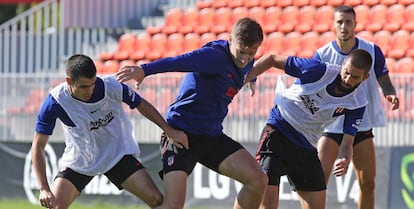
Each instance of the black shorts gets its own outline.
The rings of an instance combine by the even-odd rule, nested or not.
[[[317,191],[326,190],[326,186],[323,169],[320,162],[316,149],[307,149],[297,145],[288,140],[279,130],[267,124],[263,130],[261,135],[259,144],[256,155],[256,159],[269,179],[269,185],[279,185],[281,176],[286,175],[294,185],[295,189],[302,191]]]
[[[125,155],[114,167],[104,174],[114,185],[116,185],[119,190],[123,190],[121,184],[130,176],[137,171],[145,167],[135,158],[131,155]],[[89,176],[81,174],[69,168],[65,168],[65,169],[61,171],[57,174],[55,179],[60,177],[69,180],[77,189],[80,193],[91,180],[95,176]]]
[[[171,171],[180,170],[185,171],[189,175],[190,175],[197,162],[217,172],[220,164],[229,156],[240,149],[244,149],[242,145],[231,138],[224,134],[213,137],[187,133],[189,144],[189,149],[179,149],[169,142],[165,134],[162,134],[160,146],[162,155],[163,167],[159,174],[162,179],[163,175]]]
[[[373,138],[374,137],[372,129],[371,129],[367,131],[363,131],[357,132],[357,133],[354,140],[353,145],[354,146],[363,141],[369,138]],[[343,134],[334,133],[324,132],[322,135],[330,138],[334,140],[338,145],[338,147],[341,143],[343,138]]]

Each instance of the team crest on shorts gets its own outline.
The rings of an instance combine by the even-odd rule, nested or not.
[[[168,156],[167,163],[170,167],[174,162],[174,156],[170,156],[169,158]]]

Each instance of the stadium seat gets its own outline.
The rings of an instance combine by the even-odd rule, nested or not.
[[[97,72],[97,74],[103,74],[103,69],[104,71],[103,66],[103,62],[100,60],[94,60],[94,62]]]
[[[136,62],[132,60],[124,60],[119,63],[119,68],[121,68],[125,66],[131,66],[136,65]]]
[[[365,40],[369,41],[373,41],[374,39],[374,34],[370,31],[366,31],[364,30],[359,32],[355,35],[359,38],[365,39]]]
[[[184,34],[191,33],[197,25],[199,14],[199,10],[196,8],[193,7],[189,8],[184,11],[180,27],[178,28],[178,32]]]
[[[365,26],[365,30],[368,30],[374,32],[380,31],[385,23],[386,20],[387,6],[380,4],[381,5],[376,5],[370,8],[370,10],[367,22]]]
[[[154,34],[151,38],[151,42],[148,50],[146,54],[145,59],[150,60],[155,60],[161,58],[164,52],[167,40],[167,35],[162,33],[157,33],[159,34]]]
[[[263,20],[266,12],[265,8],[257,6],[257,7],[250,8],[249,11],[249,17],[255,20],[260,24],[261,24],[263,28]]]
[[[249,16],[249,12],[248,8],[244,7],[236,7],[238,8],[233,8],[232,17],[231,16],[231,21],[227,30],[227,32],[231,32],[233,26],[238,20],[242,18],[247,17]]]
[[[299,10],[298,7],[294,6],[289,6],[284,8],[283,7],[282,11],[277,29],[277,30],[281,32],[286,33],[293,31],[295,26],[297,23],[297,19],[299,14]]]
[[[357,5],[359,6],[355,6],[354,8],[356,15],[356,19],[357,25],[354,31],[358,33],[359,32],[364,31],[366,25],[368,20],[370,9],[370,7],[366,5]]]
[[[269,7],[265,10],[265,14],[263,18],[263,22],[262,26],[264,33],[268,33],[266,34],[276,31],[279,24],[280,20],[279,21],[282,11],[280,7],[272,6],[273,7]]]
[[[200,47],[200,35],[197,33],[189,33],[184,36],[183,51],[183,52],[187,52],[192,51]]]
[[[279,54],[281,51],[282,45],[284,38],[284,34],[280,32],[275,31],[267,35],[265,41],[264,39],[263,48],[263,54]]]
[[[395,59],[390,57],[386,57],[385,59],[386,63],[385,63],[387,68],[390,73],[395,73],[396,60]]]
[[[404,13],[403,23],[401,28],[412,32],[414,31],[414,2],[413,4],[406,6]]]
[[[308,6],[310,4],[310,0],[293,0],[292,5],[300,8],[306,6]]]
[[[332,26],[334,9],[330,6],[322,6],[317,9],[315,17],[315,21],[313,25],[313,29],[311,30],[321,33],[326,32],[331,30]]]
[[[216,39],[225,40],[229,40],[230,34],[231,33],[225,32],[218,34],[217,35]]]
[[[224,7],[217,9],[215,12],[213,23],[211,26],[210,32],[216,33],[217,34],[225,32],[229,29],[228,28],[232,26],[231,23],[232,13],[232,9],[228,7]]]
[[[182,53],[183,53],[184,37],[181,33],[172,33],[174,34],[170,34],[167,39],[166,44],[165,50],[162,56],[163,57],[171,57],[176,56]]]
[[[344,0],[327,0],[327,5],[329,6],[336,7],[344,4]]]
[[[319,35],[318,33],[313,31],[311,31],[304,33],[301,37],[300,44],[300,48],[298,52],[297,51],[297,56],[304,57],[312,57],[318,47],[318,43]]]
[[[196,8],[200,10],[202,9],[211,7],[211,5],[212,1],[210,0],[199,0],[201,1],[197,1],[196,4]]]
[[[178,8],[173,8],[168,10],[165,16],[164,24],[162,27],[161,32],[167,35],[177,32],[179,27],[181,26],[182,19],[183,13],[182,9]]]
[[[118,50],[115,52],[114,53],[112,59],[114,59],[120,61],[128,59],[129,55],[134,51],[135,41],[136,43],[136,37],[134,34],[130,33],[126,33],[121,36],[118,43]]]
[[[299,32],[294,31],[286,34],[282,44],[282,48],[280,52],[281,53],[279,54],[292,56],[297,55],[300,49],[301,35]]]
[[[411,32],[410,35],[409,40],[409,44],[408,44],[410,47],[407,49],[406,54],[409,57],[414,58],[414,47],[411,47],[414,46],[414,32]]]
[[[380,0],[362,0],[362,4],[367,6],[371,7],[375,5],[379,4]]]
[[[260,6],[261,0],[244,0],[242,7],[243,6],[248,8],[252,8],[255,7]]]
[[[278,0],[277,2],[276,0],[276,5],[279,7],[283,8],[285,7],[292,6],[293,4],[293,0]]]
[[[361,5],[363,0],[344,0],[344,4],[349,6],[354,7],[358,5]]]
[[[309,5],[316,7],[319,7],[327,4],[327,0],[310,0],[309,3]]]
[[[216,38],[216,34],[208,32],[209,33],[205,33],[200,36],[200,47],[204,45],[209,42],[216,40],[217,36]]]
[[[223,8],[227,6],[228,2],[228,0],[212,0],[210,6],[212,8],[218,9],[219,8]]]
[[[314,22],[316,12],[316,8],[313,6],[304,6],[299,9],[298,20],[297,18],[297,23],[294,28],[294,30],[298,32],[303,33],[310,31]]]
[[[319,38],[318,43],[318,48],[321,47],[326,44],[335,40],[336,38],[335,32],[329,31],[322,33]]]
[[[399,30],[395,32],[391,35],[391,36],[389,44],[389,50],[387,54],[387,56],[392,58],[399,59],[405,56],[406,52],[410,46],[409,44],[410,34],[408,31],[404,30]]]
[[[401,25],[404,21],[404,18],[405,6],[404,6],[400,4],[396,4],[388,7],[387,10],[385,24],[383,25],[383,29],[392,32],[396,31],[400,29]]]
[[[118,71],[120,67],[120,65],[118,61],[116,60],[108,60],[103,63],[103,69],[102,74],[113,74],[117,72],[118,72]]]
[[[380,0],[380,4],[387,6],[389,6],[397,4],[398,0]]]
[[[137,35],[135,44],[134,49],[134,51],[130,53],[129,58],[131,60],[138,61],[144,59],[147,52],[150,46],[151,42],[151,37],[148,33],[144,32]]]
[[[277,5],[278,0],[261,0],[260,5],[262,7],[266,8],[274,6],[278,6]]]
[[[388,54],[389,46],[391,35],[392,34],[388,31],[382,30],[375,33],[374,36],[373,42],[381,48],[384,54],[384,56],[387,56]]]
[[[414,0],[399,0],[397,1],[399,5],[400,4],[401,4],[405,6],[413,5],[414,4]]]
[[[395,67],[395,72],[398,73],[405,73],[410,74],[414,73],[414,62],[412,58],[408,57],[405,57],[398,60],[397,61]]]
[[[201,34],[205,33],[210,31],[210,29],[214,22],[215,10],[216,9],[210,8],[205,8],[201,10],[200,9],[197,26],[194,28],[194,32]]]
[[[243,0],[229,0],[228,5],[227,3],[227,7],[234,8],[241,7],[245,7],[243,6],[244,2]]]

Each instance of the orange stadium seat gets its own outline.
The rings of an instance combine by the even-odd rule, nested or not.
[[[200,47],[200,35],[197,33],[189,33],[184,36],[183,51],[183,52],[187,52],[192,51]]]
[[[242,7],[243,6],[249,8],[251,8],[259,6],[261,2],[261,0],[244,0]]]
[[[197,27],[194,28],[194,32],[201,34],[204,33],[209,32],[211,27],[213,24],[214,23],[215,9],[211,8],[205,8],[201,10],[200,9],[198,20]]]
[[[242,0],[229,0],[227,6],[231,8],[244,7],[244,5],[243,7],[244,1]]]
[[[330,31],[332,27],[333,17],[334,10],[333,7],[329,6],[322,6],[317,9],[315,17],[315,21],[313,25],[313,29],[311,30],[321,33],[328,31]]]
[[[284,34],[280,32],[275,31],[267,35],[262,47],[263,47],[263,54],[279,54],[281,51],[282,45],[284,38]]]
[[[327,5],[334,7],[336,7],[344,4],[344,0],[327,0]]]
[[[94,62],[97,72],[97,74],[102,74],[104,69],[103,68],[103,62],[100,60],[94,60]]]
[[[327,4],[327,0],[310,0],[309,3],[309,5],[316,7],[319,7]]]
[[[217,36],[216,38],[216,34],[208,32],[209,33],[205,33],[200,36],[200,47],[204,45],[209,42],[216,40]]]
[[[263,22],[262,26],[264,33],[270,33],[276,31],[277,31],[277,26],[279,25],[280,19],[279,21],[282,11],[280,7],[272,6],[273,7],[269,7],[265,10],[265,14],[263,18]]]
[[[362,0],[362,4],[370,7],[375,5],[379,4],[380,0]]]
[[[368,20],[370,9],[370,7],[366,5],[357,5],[359,6],[355,6],[354,8],[356,15],[357,27],[356,25],[355,32],[365,31],[364,30]]]
[[[103,69],[102,74],[111,74],[115,73],[119,70],[120,66],[119,62],[116,60],[108,60],[103,63]]]
[[[398,3],[406,6],[413,5],[414,4],[414,0],[398,0]]]
[[[264,7],[260,7],[258,6],[256,7],[250,8],[249,11],[249,17],[255,20],[260,24],[261,24],[263,28],[263,21],[266,11]]]
[[[166,43],[165,51],[163,53],[162,57],[171,57],[176,56],[182,53],[183,51],[184,36],[180,33],[173,33],[168,36]]]
[[[313,57],[313,55],[318,47],[318,43],[319,35],[318,33],[313,31],[311,31],[304,33],[301,37],[300,44],[300,48],[298,52],[297,51],[297,56],[304,57]]]
[[[178,32],[185,34],[192,32],[197,25],[199,13],[199,11],[197,8],[191,7],[184,11],[180,27],[178,28]]]
[[[135,35],[131,33],[125,33],[127,34],[123,34],[118,41],[118,45],[116,51],[114,52],[101,52],[99,55],[99,59],[103,61],[114,59],[114,55],[117,54],[117,56],[119,56],[124,52],[126,52],[127,55],[132,49],[133,44],[131,47],[131,45],[135,40]]]
[[[310,31],[314,22],[316,12],[316,8],[313,6],[304,6],[300,8],[298,16],[298,20],[294,30],[300,32],[300,33],[304,33]]]
[[[196,4],[196,8],[200,9],[200,10],[204,8],[208,8],[212,6],[211,5],[212,1],[210,0],[199,0],[201,1],[197,1]]]
[[[136,37],[135,35],[130,33],[126,33],[121,36],[118,45],[118,49],[113,55],[113,59],[120,61],[128,59],[130,53],[134,51],[134,46],[136,41]]]
[[[302,7],[306,6],[310,4],[310,0],[293,0],[293,6]]]
[[[387,6],[391,6],[392,5],[397,4],[398,0],[380,0],[380,4]]]
[[[293,5],[293,1],[295,0],[278,0],[277,2],[276,0],[276,5],[282,8],[286,7],[291,6]]]
[[[183,13],[182,9],[178,8],[173,8],[168,10],[165,17],[164,24],[162,27],[161,32],[166,34],[168,35],[177,32],[179,27],[181,26],[182,19]]]
[[[383,26],[383,29],[392,32],[399,30],[401,28],[401,24],[404,22],[404,18],[405,6],[404,6],[400,4],[394,4],[396,5],[392,5],[387,8],[387,11],[385,23]]]
[[[368,41],[373,41],[374,39],[374,35],[371,31],[367,31],[363,30],[365,31],[361,31],[356,34],[357,37],[360,38],[364,39]]]
[[[147,52],[150,46],[151,41],[151,37],[148,33],[144,32],[137,35],[135,44],[134,49],[134,51],[130,53],[129,58],[129,59],[137,61],[144,59]]]
[[[414,31],[414,2],[413,4],[406,6],[404,13],[404,17],[402,26],[402,30],[403,29],[413,32],[411,31]]]
[[[222,32],[224,33],[217,34],[217,35],[216,39],[225,40],[229,40],[230,34],[229,32]]]
[[[363,0],[344,0],[344,4],[352,7],[359,5],[361,5]]]
[[[404,30],[400,30],[395,32],[391,35],[391,36],[389,44],[389,50],[387,54],[388,57],[393,57],[391,58],[399,59],[405,56],[406,52],[410,46],[409,44],[410,34],[408,31]]]
[[[387,56],[388,54],[389,46],[391,35],[392,34],[388,31],[382,30],[375,33],[374,36],[373,42],[381,48],[384,54],[384,56]]]
[[[228,3],[228,0],[212,0],[210,6],[211,7],[216,9],[226,7]]]
[[[277,5],[278,0],[261,0],[260,5],[262,7],[266,8],[274,6],[278,6]]]
[[[395,73],[395,69],[396,61],[395,59],[390,57],[386,57],[385,60],[386,64],[385,62],[387,68],[390,73]]]
[[[376,32],[382,29],[384,24],[386,20],[387,6],[380,4],[381,5],[376,5],[370,8],[370,12],[368,18],[365,28],[367,30],[374,32]]]
[[[322,33],[319,38],[318,43],[318,47],[320,47],[336,39],[336,37],[335,32],[331,31],[327,31],[327,32]]]
[[[286,34],[282,44],[282,48],[280,54],[285,55],[297,55],[300,49],[301,35],[301,33],[294,31]]]
[[[222,33],[228,31],[228,28],[232,26],[231,24],[230,26],[232,15],[232,9],[228,7],[224,7],[217,9],[215,12],[213,23],[211,27],[210,32],[212,32],[217,34]]]
[[[414,32],[411,32],[410,35],[409,40],[409,44],[408,44],[410,47],[407,49],[406,54],[409,57],[414,58],[414,47],[411,47],[414,46]]]
[[[167,40],[168,39],[166,34],[162,33],[157,33],[159,34],[154,34],[151,38],[151,42],[148,51],[147,51],[145,59],[150,60],[155,60],[161,58],[164,52]]]
[[[249,12],[248,8],[244,7],[236,7],[238,8],[234,8],[232,14],[231,21],[227,30],[229,32],[231,31],[233,26],[237,21],[238,20],[242,18],[247,17],[249,16]]]
[[[414,62],[412,58],[408,57],[404,57],[396,61],[395,70],[396,73],[414,73]]]
[[[124,60],[119,63],[119,68],[121,68],[125,66],[131,66],[136,65],[136,62],[132,60]]]
[[[280,20],[278,25],[277,30],[281,32],[286,33],[293,31],[296,24],[297,24],[298,14],[299,16],[299,11],[298,7],[294,6],[289,6],[282,9],[282,12],[279,20]]]

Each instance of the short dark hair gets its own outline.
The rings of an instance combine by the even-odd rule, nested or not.
[[[351,65],[355,66],[356,68],[361,69],[365,71],[365,73],[368,73],[371,68],[372,64],[372,56],[365,50],[361,49],[357,49],[353,51],[348,55],[347,59],[349,59]]]
[[[240,44],[247,46],[251,46],[255,44],[259,43],[263,41],[263,32],[262,28],[259,23],[258,23],[254,20],[250,18],[242,18],[237,21],[233,27],[231,34],[232,37],[240,42]]]
[[[350,6],[346,5],[341,5],[343,6],[339,6],[334,9],[334,14],[338,12],[339,13],[352,13],[355,18],[356,16],[356,14],[354,8]]]
[[[67,61],[66,66],[66,75],[69,76],[72,81],[75,81],[81,77],[92,78],[96,76],[96,67],[93,60],[89,57],[85,55],[81,54],[75,54],[70,57]]]

